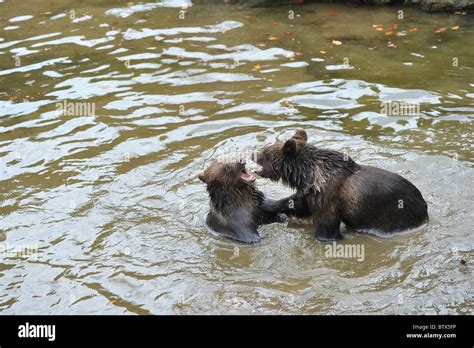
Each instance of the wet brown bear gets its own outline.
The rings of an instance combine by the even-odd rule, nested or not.
[[[257,189],[254,184],[255,178],[252,174],[248,173],[244,163],[226,163],[214,161],[206,170],[198,175],[199,179],[205,183],[210,197],[210,209],[205,223],[215,231],[229,238],[246,243],[253,243],[258,242],[261,238],[257,230],[259,225],[285,221],[281,214],[263,211],[259,206],[265,198],[262,192]]]
[[[420,192],[412,183],[397,174],[378,168],[358,164],[345,154],[336,151],[321,149],[307,143],[307,135],[305,131],[300,130],[289,140],[284,143],[271,145],[257,154],[254,159],[259,166],[257,174],[275,181],[281,180],[285,184],[296,190],[294,195],[278,201],[264,200],[260,207],[267,211],[302,216],[312,216],[314,221],[316,237],[324,241],[341,239],[340,223],[344,222],[348,228],[363,230],[374,230],[387,233],[400,231],[419,226],[428,220],[427,205]]]

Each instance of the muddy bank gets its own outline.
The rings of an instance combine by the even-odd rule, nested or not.
[[[433,12],[444,11],[455,11],[474,10],[474,0],[351,0],[350,3],[354,4],[384,6],[390,5],[405,6],[419,7],[424,10]],[[306,3],[346,3],[349,1],[341,0],[197,0],[193,3],[200,3],[221,2],[225,3],[259,7],[268,6],[276,6]]]

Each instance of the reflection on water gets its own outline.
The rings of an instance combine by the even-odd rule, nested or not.
[[[472,255],[473,193],[472,147],[474,80],[472,38],[474,31],[471,17],[427,14],[406,7],[402,21],[394,8],[349,8],[345,6],[315,5],[254,9],[186,2],[164,1],[120,5],[115,2],[71,1],[66,3],[37,1],[33,7],[26,2],[0,3],[0,191],[0,252],[0,309],[1,313],[136,314],[189,313],[430,313],[472,313],[472,261],[462,268],[459,261]],[[379,166],[406,176],[420,188],[429,204],[430,224],[416,231],[386,239],[347,232],[343,244],[364,246],[364,259],[328,257],[326,245],[316,241],[307,220],[263,226],[264,240],[259,245],[247,246],[224,240],[209,232],[204,223],[208,202],[206,192],[195,174],[213,158],[223,153],[255,150],[289,136],[299,127],[306,128],[313,144],[347,152],[359,162]],[[382,104],[394,102],[410,103],[419,107],[419,113],[407,116],[380,112]],[[260,178],[257,185],[271,196],[279,197],[291,191]]]

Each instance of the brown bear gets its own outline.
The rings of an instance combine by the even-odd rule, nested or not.
[[[261,238],[257,230],[258,226],[275,222],[283,222],[284,218],[281,214],[277,213],[266,212],[259,207],[262,201],[266,199],[263,193],[256,188],[254,184],[256,178],[246,170],[245,163],[241,162],[229,163],[214,161],[207,169],[198,175],[199,179],[206,184],[210,199],[210,210],[207,216],[206,223],[213,230],[229,238],[246,243],[257,243]]]
[[[318,148],[307,143],[307,133],[299,129],[292,138],[284,143],[278,143],[268,147],[256,154],[254,160],[258,164],[257,175],[276,181],[281,179],[284,184],[296,190],[295,195],[276,201],[264,199],[259,207],[269,212],[301,216],[313,216],[316,237],[320,240],[327,241],[341,239],[340,226],[342,221],[348,228],[365,231],[376,231],[384,233],[391,233],[417,227],[428,221],[427,205],[420,192],[411,182],[396,174],[379,168],[357,164],[347,155],[336,151]]]

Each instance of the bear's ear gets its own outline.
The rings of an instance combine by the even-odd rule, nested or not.
[[[207,184],[208,182],[204,172],[202,171],[198,174],[198,178],[203,182]]]
[[[283,147],[283,153],[286,155],[293,155],[296,151],[297,145],[295,140],[293,139],[291,139],[286,141]]]
[[[307,133],[303,130],[298,130],[293,137],[293,139],[301,140],[302,141],[306,142],[308,138],[307,135]]]

